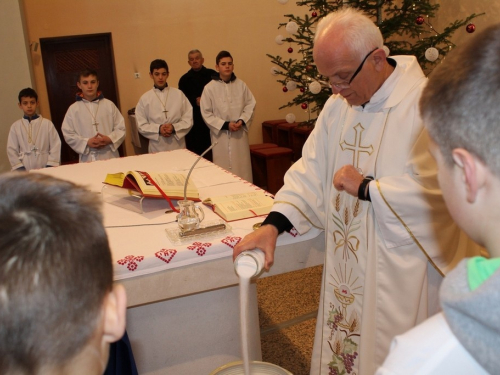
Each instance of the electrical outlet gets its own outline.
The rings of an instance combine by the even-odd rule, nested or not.
[[[135,79],[139,79],[140,77],[140,73],[137,72],[135,73],[134,74]]]

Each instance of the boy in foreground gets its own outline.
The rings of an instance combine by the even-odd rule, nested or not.
[[[126,296],[122,285],[113,285],[112,258],[100,211],[100,200],[96,195],[71,183],[40,174],[13,173],[0,176],[0,373],[8,375],[76,374],[97,375],[102,374],[106,367],[110,343],[123,337],[125,326]]]
[[[7,148],[7,152],[12,170],[26,170],[37,169],[47,167],[60,166],[60,160],[61,142],[57,132],[53,124],[50,120],[43,118],[35,112],[38,106],[38,94],[31,88],[26,88],[21,90],[18,96],[18,106],[23,112],[23,117],[12,124],[8,137]]]
[[[166,61],[157,58],[150,63],[150,77],[154,83],[154,87],[141,96],[135,110],[136,119],[139,132],[145,137],[149,139],[149,143],[148,152],[152,153],[186,148],[185,137],[193,126],[193,112],[191,104],[182,91],[176,88],[168,86],[167,81],[169,74],[169,70]]]
[[[477,374],[498,373],[500,366],[498,351],[500,344],[500,317],[498,310],[500,303],[500,232],[497,227],[500,220],[500,111],[500,96],[500,24],[486,29],[452,52],[443,63],[434,70],[420,100],[421,113],[432,139],[430,149],[437,162],[439,183],[449,211],[459,226],[477,243],[486,247],[492,259],[476,257],[463,260],[443,281],[440,291],[440,298],[443,311],[393,341],[391,352],[377,374]]]
[[[97,72],[91,69],[87,69],[79,73],[77,85],[80,91],[76,96],[76,102],[70,106],[65,116],[62,126],[62,133],[68,145],[79,155],[79,162],[85,162],[115,158],[119,157],[118,149],[125,138],[126,130],[123,117],[114,103],[104,97],[102,93],[98,91],[99,83]]]

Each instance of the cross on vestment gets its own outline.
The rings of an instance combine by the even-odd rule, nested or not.
[[[162,112],[164,113],[166,119],[168,119],[168,112],[165,108]]]
[[[94,127],[95,125],[96,133],[98,133],[98,126],[99,124],[95,119],[92,124]]]
[[[370,156],[373,152],[373,145],[365,146],[361,146],[362,138],[362,134],[365,129],[363,127],[359,122],[355,127],[354,125],[355,137],[353,145],[348,143],[344,140],[340,144],[341,149],[344,151],[353,151],[353,161],[352,165],[359,170],[359,158],[361,153],[366,153]]]

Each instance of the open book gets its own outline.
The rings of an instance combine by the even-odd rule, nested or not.
[[[159,173],[155,172],[130,171],[125,173],[119,173],[107,174],[104,183],[128,189],[135,190],[145,197],[162,198],[167,198],[160,192],[163,191],[166,196],[171,199],[184,199],[184,189],[186,178],[183,174],[163,172]],[[187,198],[193,200],[199,200],[199,192],[195,185],[189,180],[186,193]]]
[[[226,221],[231,221],[249,218],[262,215],[266,215],[269,213],[274,202],[273,198],[267,195],[262,191],[257,191],[251,192],[209,198],[204,200],[203,203],[212,207],[213,211],[223,218]]]

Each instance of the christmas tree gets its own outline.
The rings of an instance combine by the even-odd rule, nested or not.
[[[475,29],[475,25],[469,22],[480,15],[474,14],[470,15],[464,19],[454,21],[441,32],[436,31],[430,21],[439,9],[439,4],[431,4],[429,0],[306,0],[298,1],[296,5],[306,7],[309,13],[302,17],[291,14],[284,15],[289,21],[280,24],[278,28],[285,28],[287,33],[286,38],[279,34],[276,38],[276,44],[288,44],[287,53],[294,53],[294,45],[302,55],[301,59],[284,58],[280,56],[267,55],[277,67],[273,67],[273,74],[280,77],[276,80],[282,84],[284,92],[300,89],[298,93],[293,100],[279,108],[298,106],[309,112],[309,119],[301,125],[313,125],[319,113],[331,94],[331,90],[326,78],[319,74],[313,60],[313,43],[315,27],[321,18],[346,6],[357,8],[361,10],[371,17],[380,30],[384,38],[386,53],[392,55],[414,55],[426,73],[429,73],[434,65],[444,58],[454,45],[450,39],[457,29],[466,26],[467,32],[472,33]],[[296,117],[292,114],[287,115],[287,121],[294,122]],[[281,3],[285,4],[289,0],[277,0]]]

